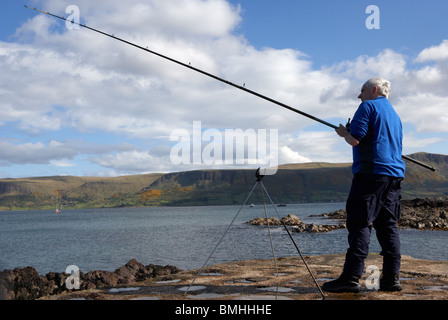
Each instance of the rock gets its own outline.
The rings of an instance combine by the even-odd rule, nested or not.
[[[346,215],[346,211],[343,209],[339,209],[341,210],[333,211],[335,212],[326,213],[315,215],[310,215],[310,217],[323,217],[329,219],[344,219],[345,221]]]
[[[165,275],[175,274],[181,271],[181,270],[174,266],[166,265],[168,266],[160,266],[150,265],[153,269],[151,276],[152,277],[167,276]]]
[[[271,226],[276,226],[284,224],[284,225],[291,226],[291,230],[294,232],[313,232],[311,233],[320,232],[328,232],[333,230],[340,229],[346,226],[342,224],[338,225],[317,225],[313,223],[311,224],[306,224],[301,221],[298,217],[290,213],[288,216],[282,218],[281,221],[277,218],[268,218],[269,224]],[[249,221],[248,224],[264,226],[267,226],[266,218],[260,218],[256,218]]]
[[[268,219],[260,217],[251,220],[248,222],[246,223],[254,225],[268,226],[268,222],[270,226],[277,226],[282,225],[281,221],[278,218],[274,217],[268,217]]]
[[[81,289],[91,289],[111,286],[115,286],[120,283],[121,277],[115,273],[107,271],[96,270],[94,271],[90,271],[83,276],[81,273],[80,277],[80,281]]]
[[[438,199],[424,199],[402,200],[402,209],[401,216],[398,222],[400,228],[412,228],[422,230],[439,230],[448,231],[448,197]],[[342,209],[334,212],[321,214],[322,215],[312,215],[323,217],[326,219],[339,219],[341,220],[346,218],[346,211]]]
[[[448,231],[448,197],[443,198],[431,199],[424,199],[402,200],[402,212],[398,223],[400,228],[412,228],[420,230],[439,230]],[[286,225],[293,226],[292,230],[295,232],[326,232],[341,228],[345,228],[345,224],[340,224],[336,226],[332,225],[317,225],[313,224],[309,225],[303,223],[296,215],[290,214],[280,220],[274,217],[268,218],[270,226],[282,225],[282,221]],[[316,215],[311,215],[311,217],[322,217],[326,219],[346,220],[346,211],[342,209],[333,212]],[[248,222],[249,224],[267,226],[266,218],[256,218]]]
[[[51,272],[44,276],[39,275],[34,267],[27,267],[22,269],[6,270],[0,272],[0,300],[35,300],[50,295],[57,295],[69,290],[66,286],[66,281],[69,276],[66,272],[62,273]],[[181,270],[173,266],[144,265],[132,258],[125,266],[116,269],[114,272],[98,270],[92,270],[85,274],[80,271],[80,289],[73,291],[96,289],[106,287],[114,287],[118,285],[131,284],[162,275],[168,275],[180,272]]]
[[[50,294],[59,294],[67,290],[65,286],[65,282],[69,275],[66,273],[61,273],[51,272],[46,275],[46,277],[48,281],[48,286],[50,290]]]
[[[14,280],[15,276],[12,270],[6,270],[0,273],[0,300],[10,300],[14,298]]]
[[[293,214],[289,214],[288,216],[282,218],[283,223],[286,225],[300,225],[304,223],[302,222],[297,216]]]
[[[14,291],[15,299],[20,300],[33,300],[38,298],[49,293],[48,284],[48,280],[44,277],[40,276],[34,267],[27,267],[23,269],[15,268],[13,271],[15,275],[14,284]]]
[[[126,284],[135,281],[136,275],[139,271],[140,270],[145,268],[145,266],[134,259],[131,259],[126,265],[119,268],[115,270],[115,274],[120,278],[119,281],[120,284]]]
[[[328,232],[339,229],[345,228],[345,224],[333,225],[317,225],[313,223],[309,224],[304,224],[304,226],[294,226],[291,230],[294,232],[302,232],[319,233],[323,233]]]
[[[112,291],[108,288],[91,291],[85,291],[70,293],[58,296],[49,296],[44,299],[61,300],[67,300],[75,298],[106,300],[169,300],[176,303],[180,306],[188,300],[199,300],[198,304],[205,299],[222,300],[226,301],[233,300],[238,301],[250,299],[265,299],[280,300],[284,299],[317,301],[322,299],[314,282],[299,256],[277,258],[275,264],[273,259],[233,261],[210,266],[204,272],[213,272],[217,276],[200,276],[194,286],[207,288],[198,292],[191,290],[187,296],[184,291],[178,289],[190,286],[198,273],[199,269],[182,271],[169,279],[178,281],[167,281],[138,284],[139,290]],[[416,259],[402,254],[400,274],[400,279],[403,290],[399,292],[387,292],[369,289],[367,286],[373,274],[366,271],[359,281],[362,288],[361,293],[325,293],[326,298],[330,300],[365,300],[369,302],[384,300],[390,301],[403,300],[428,300],[441,302],[440,307],[445,306],[443,302],[448,299],[448,261],[432,261]],[[320,285],[327,279],[335,279],[340,275],[345,259],[345,253],[325,254],[327,255],[303,256],[311,271],[316,277]],[[371,265],[378,266],[381,272],[383,257],[377,253],[369,253],[365,262],[366,267]],[[291,315],[297,310],[297,303],[290,302],[282,306],[292,305]],[[156,302],[154,306],[166,307]]]
[[[303,223],[298,217],[292,214],[287,215],[289,216],[283,217],[280,221],[278,218],[274,217],[269,217],[266,219],[265,217],[261,217],[253,219],[246,223],[256,225],[268,226],[268,222],[270,226],[281,226],[283,221],[283,224],[293,226],[302,225]]]
[[[448,231],[448,221],[447,217],[448,213],[448,198],[446,197],[443,199],[418,199],[402,201],[402,215],[399,221],[400,227],[407,228],[412,228],[430,230],[441,230]]]

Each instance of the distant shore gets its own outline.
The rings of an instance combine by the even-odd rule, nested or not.
[[[226,169],[211,169],[176,172],[133,175],[112,177],[59,176],[0,179],[0,211],[33,210],[55,210],[58,205],[64,209],[123,208],[161,206],[206,206],[239,205],[243,202],[248,191],[256,181],[255,173],[256,169],[239,169],[230,167]],[[266,176],[263,181],[272,193],[275,202],[286,204],[344,202],[348,195],[352,180],[351,163],[330,163],[314,162],[279,165],[276,175]],[[409,162],[406,167],[406,178],[403,184],[402,195],[407,199],[448,195],[448,155],[423,153],[416,153],[408,156],[436,168],[435,173]],[[255,202],[261,203],[262,199],[254,193]]]

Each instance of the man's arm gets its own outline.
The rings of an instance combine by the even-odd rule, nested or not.
[[[352,136],[348,131],[345,126],[344,127],[341,123],[339,126],[339,128],[335,129],[336,133],[341,137],[345,138],[345,141],[350,145],[353,147],[357,146],[359,143],[359,141]]]

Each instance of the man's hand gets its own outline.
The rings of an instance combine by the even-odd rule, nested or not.
[[[345,138],[346,142],[350,145],[354,147],[358,145],[359,143],[359,141],[354,138],[348,131],[344,125],[340,124],[339,127],[340,128],[335,129],[336,133],[341,137]]]
[[[335,129],[335,130],[339,136],[345,138],[348,134],[349,136],[349,133],[345,126],[344,127],[341,123],[339,126],[339,128]]]

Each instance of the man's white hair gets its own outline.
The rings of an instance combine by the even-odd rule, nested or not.
[[[380,78],[371,78],[363,85],[367,88],[370,88],[377,87],[378,89],[379,94],[387,98],[388,98],[389,95],[391,91],[391,84],[388,80]]]

